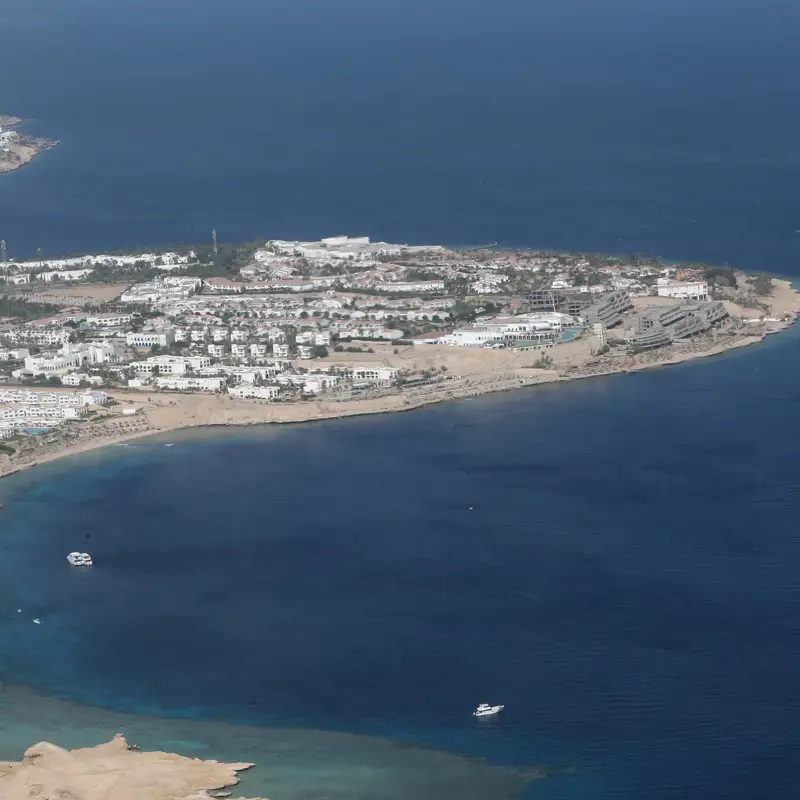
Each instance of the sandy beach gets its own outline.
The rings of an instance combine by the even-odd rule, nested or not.
[[[221,394],[113,390],[117,405],[100,413],[96,419],[24,441],[26,445],[12,456],[0,455],[0,477],[60,458],[169,431],[206,426],[240,426],[273,423],[296,423],[361,415],[408,411],[435,403],[539,385],[631,372],[695,360],[759,343],[767,336],[791,326],[800,311],[800,295],[787,280],[775,280],[767,315],[760,309],[744,308],[726,300],[731,317],[725,325],[683,342],[633,355],[619,349],[603,355],[595,355],[592,337],[586,336],[546,351],[552,362],[546,369],[539,367],[542,351],[493,350],[430,345],[400,347],[375,343],[372,353],[337,353],[325,360],[334,364],[373,362],[415,372],[426,370],[433,376],[428,383],[411,387],[374,390],[371,394],[354,398],[330,396],[303,402],[275,402],[235,399]],[[123,409],[135,409],[136,414],[122,415]]]

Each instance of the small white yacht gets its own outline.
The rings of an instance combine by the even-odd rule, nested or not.
[[[90,567],[94,565],[90,554],[82,552],[72,552],[68,554],[67,559],[68,563],[73,566]]]
[[[473,716],[480,717],[492,716],[497,714],[504,709],[504,705],[499,705],[491,706],[482,702],[473,713]]]

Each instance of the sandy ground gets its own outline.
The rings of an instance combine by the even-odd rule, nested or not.
[[[429,384],[399,389],[380,389],[364,396],[326,396],[313,401],[271,403],[267,401],[233,399],[226,395],[115,390],[113,394],[119,405],[98,412],[90,422],[75,424],[42,437],[28,437],[14,456],[0,455],[0,477],[47,461],[160,432],[199,426],[299,422],[358,415],[405,411],[438,402],[535,385],[646,369],[706,357],[756,343],[791,324],[800,311],[800,296],[787,281],[777,281],[770,301],[770,321],[744,325],[738,317],[751,315],[750,310],[731,305],[734,318],[714,330],[680,343],[631,356],[622,347],[600,357],[593,353],[598,343],[590,336],[543,351],[490,350],[430,345],[411,347],[373,345],[374,353],[336,353],[327,360],[331,363],[379,363],[416,371],[427,370],[434,376]],[[546,368],[535,367],[544,352],[554,362]],[[124,408],[136,410],[134,415],[122,415]]]
[[[6,173],[20,168],[29,163],[42,152],[53,147],[55,143],[37,139],[24,139],[17,143],[11,143],[8,147],[8,151],[0,154],[0,173]]]
[[[6,292],[9,296],[23,298],[30,301],[66,306],[87,304],[100,305],[114,300],[129,288],[130,284],[126,283],[104,284],[89,284],[52,286],[47,284],[32,290],[18,290]]]
[[[253,764],[224,764],[213,761],[203,761],[161,752],[140,752],[131,748],[119,733],[112,741],[93,747],[69,751],[48,743],[39,743],[26,751],[22,762],[0,762],[0,796],[5,800],[29,800],[33,797],[72,800],[190,800],[211,797],[206,791],[222,789],[238,784],[237,772],[250,768]]]

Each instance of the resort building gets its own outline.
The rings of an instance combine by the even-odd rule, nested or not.
[[[262,386],[242,385],[244,386],[228,387],[228,393],[231,397],[239,399],[254,398],[259,399],[274,400],[279,396],[280,390],[280,386]]]
[[[398,371],[396,368],[386,367],[373,367],[355,367],[351,369],[350,376],[354,385],[365,384],[389,386],[397,379]]]
[[[130,365],[137,374],[144,375],[154,374],[167,375],[182,375],[191,371],[195,372],[211,366],[211,358],[204,356],[191,356],[187,357],[173,356],[153,356],[142,361],[134,362]]]
[[[18,376],[26,374],[35,376],[42,375],[62,375],[88,364],[93,365],[117,361],[116,352],[112,344],[106,342],[75,345],[66,342],[56,355],[46,354],[34,356],[27,356],[24,360],[24,368],[14,371]]]
[[[108,396],[105,392],[97,390],[90,390],[82,392],[37,391],[18,389],[11,390],[0,390],[0,403],[27,406],[69,406],[74,407],[90,405],[103,405],[108,402]]]
[[[720,300],[696,304],[683,304],[666,307],[651,307],[639,314],[636,318],[634,327],[627,333],[626,339],[633,350],[645,350],[663,346],[677,340],[684,339],[708,330],[713,324],[727,317],[727,310]]]
[[[26,327],[22,328],[18,327],[1,333],[1,338],[14,343],[28,343],[40,345],[62,345],[69,341],[72,331],[61,328],[38,328]]]
[[[133,318],[131,314],[121,314],[110,313],[106,314],[95,314],[87,315],[85,322],[92,327],[121,327],[130,324]]]
[[[659,297],[699,301],[708,301],[708,285],[706,281],[695,281],[693,282],[670,282],[660,283],[657,287],[657,293]]]
[[[82,280],[94,272],[94,269],[77,269],[75,270],[59,270],[47,271],[39,273],[34,277],[43,282],[55,282],[59,281],[70,282],[78,281]]]
[[[174,332],[172,329],[160,329],[160,330],[126,333],[126,344],[131,347],[138,348],[151,348],[155,346],[167,348],[172,345],[175,339]]]
[[[226,384],[226,378],[222,377],[157,377],[154,382],[159,388],[177,390],[195,390],[215,392],[222,391]]]
[[[622,321],[624,313],[632,307],[632,303],[626,291],[615,291],[601,296],[596,302],[585,310],[585,317],[590,324],[601,323],[607,328],[613,327]]]
[[[86,373],[71,373],[61,376],[61,382],[63,386],[68,386],[77,387],[84,383],[99,386],[103,384],[103,378],[100,376],[93,376]]]
[[[578,320],[574,317],[556,312],[536,312],[515,316],[499,316],[479,321],[472,325],[458,329],[440,339],[441,343],[455,346],[476,347],[510,344],[523,341],[533,342],[557,339],[565,328],[577,326]]]

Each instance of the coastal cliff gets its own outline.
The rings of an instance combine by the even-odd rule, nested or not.
[[[27,749],[21,762],[0,762],[0,796],[6,800],[27,800],[31,797],[69,798],[73,800],[197,800],[215,796],[210,793],[238,784],[237,773],[254,765],[247,763],[227,764],[188,758],[165,752],[140,752],[129,744],[121,734],[117,734],[111,741],[91,748],[68,750],[43,742]]]

